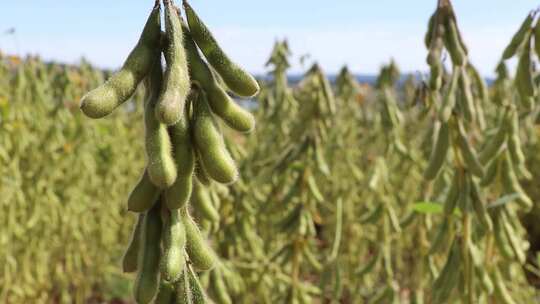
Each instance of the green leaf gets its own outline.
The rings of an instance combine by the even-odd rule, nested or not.
[[[413,211],[423,214],[440,214],[444,212],[442,204],[437,203],[433,202],[418,202],[412,205],[414,206],[412,207]]]

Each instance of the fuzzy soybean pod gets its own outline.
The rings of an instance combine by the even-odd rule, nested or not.
[[[494,160],[490,162],[486,171],[486,173],[483,178],[480,184],[483,188],[489,185],[494,181],[497,176],[499,172],[500,159],[499,158],[495,158]]]
[[[198,16],[190,5],[184,0],[183,2],[191,35],[211,65],[221,76],[229,89],[240,96],[249,97],[256,95],[259,90],[259,86],[257,82],[252,76],[230,60],[215,39],[210,31]]]
[[[162,224],[160,212],[161,208],[161,203],[157,202],[151,210],[149,210],[145,216],[141,232],[141,236],[138,261],[139,268],[137,277],[134,284],[134,297],[137,303],[144,304],[150,303],[157,293],[159,285],[159,269],[161,250],[160,246],[161,242]]]
[[[501,215],[502,211],[497,209],[494,213],[494,240],[499,252],[501,256],[508,260],[514,260],[515,258],[514,253],[509,243],[509,241],[506,237],[504,229],[504,219]]]
[[[428,28],[426,34],[424,38],[424,41],[426,48],[430,48],[432,44],[436,34],[436,28],[437,24],[436,24],[438,13],[437,9],[430,17],[428,23]]]
[[[175,304],[192,304],[191,298],[191,294],[190,289],[189,280],[187,272],[187,267],[185,267],[183,271],[181,273],[179,280],[174,284],[175,286],[175,300],[176,300]]]
[[[116,108],[129,99],[135,92],[140,82],[149,74],[154,62],[155,58],[160,56],[160,52],[159,43],[161,35],[160,18],[160,6],[158,1],[147,21],[144,29],[139,41],[128,57],[121,69],[102,85],[86,94],[81,101],[81,110],[88,116],[92,118],[101,118],[110,114]]]
[[[194,184],[194,189],[193,198],[191,202],[194,209],[204,218],[212,222],[219,222],[220,216],[213,204],[207,189],[195,178],[193,182]]]
[[[211,284],[213,293],[215,294],[217,301],[220,304],[231,304],[233,303],[227,291],[227,289],[225,285],[223,276],[221,270],[217,267],[210,275]]]
[[[443,122],[439,131],[436,143],[431,155],[427,168],[424,174],[424,178],[428,180],[433,180],[438,174],[442,168],[450,147],[450,132],[448,122]]]
[[[161,280],[159,289],[158,293],[154,302],[154,304],[174,304],[175,293],[173,284],[164,280]]]
[[[160,263],[162,277],[171,282],[175,282],[179,279],[185,264],[184,256],[186,240],[186,232],[183,224],[180,218],[180,210],[178,209],[170,210],[166,208],[162,211],[162,216],[164,224],[162,235],[163,245],[163,255],[161,259],[161,265]]]
[[[508,146],[508,150],[513,161],[516,165],[520,165],[525,163],[526,159],[524,154],[521,148],[521,140],[519,136],[519,119],[517,111],[514,110],[508,117],[505,125],[508,129],[510,134],[507,142]]]
[[[497,132],[491,137],[489,141],[482,150],[479,154],[479,161],[483,164],[487,164],[491,162],[500,152],[503,147],[505,142],[507,138],[507,133],[508,131],[505,118],[508,114],[506,111],[504,118],[499,122],[499,127],[497,128]]]
[[[439,119],[443,122],[447,122],[449,119],[456,104],[458,85],[459,87],[459,73],[457,68],[454,68],[454,73],[453,71],[452,77],[445,95],[443,99],[443,103],[441,108],[439,111]]]
[[[475,175],[481,179],[484,175],[484,169],[482,165],[478,159],[477,154],[472,145],[468,140],[466,134],[465,130],[462,124],[459,122],[457,123],[458,133],[457,131],[458,144],[465,163],[468,169]]]
[[[476,115],[475,104],[474,98],[471,89],[471,82],[468,74],[465,67],[459,67],[459,86],[461,93],[461,97],[460,99],[463,111],[464,111],[465,117],[468,121],[472,121]]]
[[[431,255],[437,253],[443,249],[449,239],[450,235],[450,231],[452,223],[453,222],[451,217],[445,217],[440,225],[438,230],[432,242],[429,250],[429,254]]]
[[[137,184],[130,194],[128,198],[128,210],[134,212],[145,212],[151,208],[155,203],[160,193],[160,191],[151,181],[147,170],[145,170],[142,176]]]
[[[209,270],[214,267],[217,259],[214,252],[203,237],[203,236],[196,224],[184,208],[181,211],[181,218],[186,231],[186,250],[191,262],[195,268],[202,271]]]
[[[501,274],[499,268],[498,270],[497,266],[493,272],[493,275],[496,299],[501,303],[504,304],[516,304],[516,303],[511,296],[510,293],[505,285],[504,280]]]
[[[166,126],[158,121],[155,115],[155,110],[160,91],[162,80],[162,69],[159,56],[154,61],[154,67],[146,82],[148,90],[148,97],[145,106],[144,118],[145,124],[145,143],[147,159],[147,168],[150,179],[157,187],[165,189],[171,186],[175,181],[177,177],[177,169],[172,154],[172,146],[170,137]]]
[[[533,206],[533,202],[525,192],[523,188],[522,188],[516,175],[514,169],[509,153],[505,153],[501,173],[502,171],[502,180],[503,186],[506,191],[510,193],[520,194],[516,201],[520,206],[526,210],[530,210]]]
[[[184,29],[185,37],[185,44],[187,52],[191,77],[195,81],[203,88],[207,95],[209,104],[213,112],[217,115],[230,127],[240,132],[251,132],[255,127],[255,120],[252,114],[237,104],[227,93],[221,86],[205,61],[200,57],[198,49],[190,35],[187,28]]]
[[[457,286],[460,275],[460,272],[462,261],[461,251],[458,244],[455,240],[450,251],[443,269],[435,281],[433,287],[434,294],[433,297],[433,303],[444,303],[448,298],[455,287]]]
[[[471,179],[470,184],[471,182],[471,203],[472,205],[478,220],[485,230],[489,231],[493,231],[493,223],[482,200],[480,193],[480,190],[478,185],[475,181]]]
[[[535,50],[538,57],[540,58],[540,22],[537,22],[534,30],[535,46]]]
[[[235,163],[227,149],[222,135],[218,128],[210,110],[205,93],[201,91],[198,99],[194,107],[194,115],[193,136],[198,153],[205,172],[214,180],[220,183],[227,184],[235,182],[238,177],[238,170]]]
[[[161,123],[168,125],[172,125],[182,118],[185,108],[186,99],[190,90],[190,81],[186,53],[184,47],[182,27],[180,18],[171,0],[164,0],[165,10],[165,23],[167,42],[167,47],[165,48],[164,55],[167,65],[165,72],[165,76],[160,96],[156,108],[156,116]]]
[[[531,57],[530,53],[531,45],[531,39],[529,38],[527,42],[524,44],[524,48],[520,55],[515,79],[515,84],[519,94],[522,104],[527,108],[531,108],[534,101],[536,86],[534,82],[533,75]]]
[[[448,14],[445,19],[445,34],[444,39],[446,43],[446,47],[450,55],[453,64],[459,66],[463,66],[466,62],[467,56],[462,46],[460,34],[455,20],[451,14]]]
[[[181,119],[173,126],[168,128],[173,148],[173,155],[177,170],[177,177],[173,185],[165,190],[164,196],[168,209],[178,209],[184,207],[191,196],[192,192],[193,175],[195,170],[195,154],[192,144],[189,123],[189,118],[188,111],[185,111],[182,119]],[[196,99],[196,94],[191,93],[187,100],[191,100]]]
[[[451,216],[454,212],[455,209],[457,205],[459,190],[460,181],[461,175],[459,174],[455,174],[447,194],[446,197],[444,204],[444,212],[445,216]]]
[[[521,25],[518,31],[514,35],[510,43],[506,48],[503,53],[502,59],[505,60],[509,59],[514,56],[519,48],[524,42],[527,38],[528,34],[531,30],[531,26],[534,20],[535,14],[531,12],[528,15]]]
[[[130,242],[127,249],[124,254],[122,261],[123,271],[126,273],[132,273],[137,271],[138,265],[138,258],[140,243],[141,236],[141,232],[144,220],[144,214],[142,213],[138,215],[137,222],[133,230]]]

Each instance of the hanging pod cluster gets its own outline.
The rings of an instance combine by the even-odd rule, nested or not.
[[[425,41],[428,51],[427,62],[430,67],[430,74],[428,84],[432,104],[440,105],[439,115],[442,122],[446,123],[454,111],[462,113],[467,122],[476,122],[482,129],[484,125],[484,115],[481,102],[483,98],[475,98],[475,90],[485,99],[487,94],[484,82],[474,67],[468,62],[468,50],[463,40],[457,25],[457,20],[452,6],[449,2],[439,7],[431,17],[429,23]],[[442,60],[445,49],[449,55],[452,65],[452,73],[445,93],[442,97],[440,92],[443,88],[446,71]]]
[[[517,31],[512,38],[509,44],[505,49],[502,56],[501,63],[515,56],[518,56],[518,64],[515,76],[515,83],[521,104],[526,110],[532,110],[538,93],[537,84],[534,75],[534,58],[540,58],[540,22],[538,19],[538,10],[529,13]]]
[[[205,303],[205,295],[194,271],[210,270],[216,262],[216,256],[189,213],[188,203],[192,197],[192,207],[215,220],[219,220],[219,214],[207,198],[204,187],[212,181],[225,184],[233,183],[238,177],[238,170],[227,148],[216,118],[220,118],[230,127],[241,132],[250,132],[254,127],[255,121],[252,115],[235,103],[227,93],[228,89],[240,96],[247,97],[257,94],[259,88],[255,79],[230,60],[220,47],[210,31],[187,2],[183,2],[188,24],[182,20],[179,8],[175,6],[172,0],[163,0],[165,27],[164,34],[161,28],[161,3],[157,0],[139,41],[120,70],[110,77],[108,81],[82,98],[81,109],[88,117],[100,118],[108,115],[132,96],[140,83],[144,81],[146,92],[144,111],[145,141],[147,164],[142,176],[128,198],[128,209],[140,214],[123,261],[124,272],[138,272],[133,294],[137,303],[149,303],[155,298],[157,303]],[[161,60],[162,53],[166,62],[164,72]],[[175,302],[164,301],[174,294]]]
[[[481,139],[481,134],[474,131],[485,131],[483,108],[489,98],[485,84],[473,66],[467,62],[467,50],[459,33],[451,5],[443,2],[431,19],[426,40],[429,51],[427,62],[431,68],[429,87],[437,109],[437,115],[440,126],[424,176],[426,180],[444,184],[442,221],[433,237],[429,251],[432,256],[447,249],[446,262],[434,281],[432,299],[436,303],[443,303],[449,299],[458,286],[463,292],[459,295],[463,303],[474,303],[486,295],[493,295],[503,303],[512,303],[497,264],[492,265],[492,250],[484,251],[494,239],[500,254],[504,257],[525,263],[524,245],[518,237],[515,209],[507,206],[507,202],[514,201],[525,210],[532,208],[532,202],[519,184],[518,177],[531,176],[525,166],[525,156],[521,149],[518,114],[515,106],[501,97],[502,111],[497,111],[496,127],[484,133],[488,135],[478,153],[473,144]],[[482,189],[491,185],[498,180],[505,196],[488,205]],[[453,71],[445,85],[441,55],[444,49],[449,53]],[[449,159],[454,165],[443,171]],[[515,50],[505,51],[505,58],[511,52]]]

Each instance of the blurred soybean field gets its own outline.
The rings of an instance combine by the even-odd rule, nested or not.
[[[240,135],[223,127],[230,152],[238,162],[240,181],[228,186],[213,184],[208,192],[213,208],[219,212],[218,218],[197,211],[194,215],[221,260],[214,270],[200,274],[202,285],[214,303],[468,303],[536,303],[540,301],[540,192],[537,187],[540,181],[540,93],[532,23],[529,34],[513,54],[520,62],[514,71],[501,60],[495,79],[485,82],[471,63],[459,64],[459,58],[446,58],[441,67],[439,84],[431,83],[437,64],[430,62],[431,74],[403,75],[395,61],[381,67],[380,74],[361,82],[345,66],[337,76],[329,76],[316,62],[301,76],[291,80],[287,73],[293,56],[286,41],[277,41],[266,62],[268,74],[259,76],[261,93],[243,104],[256,116],[257,126],[252,134]],[[102,120],[91,121],[80,113],[79,102],[84,94],[104,82],[112,73],[97,69],[83,59],[77,66],[45,61],[36,56],[21,57],[0,54],[0,288],[0,303],[131,303],[131,275],[122,273],[120,262],[137,216],[127,211],[127,195],[144,168],[142,106],[145,91],[142,85],[126,106]],[[457,106],[445,117],[444,110],[454,93]],[[530,78],[534,93],[527,96],[522,83]],[[434,177],[426,178],[437,157],[440,163]],[[450,138],[441,158],[440,154],[443,136]],[[470,82],[458,86],[460,76]],[[530,69],[522,71],[527,58]],[[431,43],[425,53],[434,51]]]

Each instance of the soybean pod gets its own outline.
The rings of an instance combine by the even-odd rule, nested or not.
[[[198,99],[194,107],[194,117],[193,134],[196,147],[200,157],[201,163],[206,173],[214,180],[221,183],[228,184],[237,180],[238,176],[238,170],[235,163],[225,145],[223,137],[214,120],[207,101],[206,94],[201,90]]]
[[[131,273],[137,271],[138,265],[138,259],[142,227],[144,222],[144,214],[138,214],[137,221],[133,230],[130,242],[127,249],[124,254],[122,261],[123,271],[126,273]]]
[[[154,60],[153,69],[146,82],[148,90],[144,116],[145,126],[145,143],[147,159],[147,168],[150,180],[158,187],[164,189],[170,187],[175,182],[177,175],[177,169],[172,154],[172,146],[170,137],[166,126],[158,121],[154,113],[162,82],[162,69],[159,57]]]
[[[184,117],[178,121],[175,125],[169,128],[169,132],[173,148],[173,155],[175,163],[177,167],[177,177],[173,185],[165,190],[164,197],[168,208],[173,209],[178,209],[185,206],[192,194],[192,189],[193,177],[195,169],[195,154],[192,143],[189,124],[190,120],[188,111],[184,111]],[[197,99],[197,94],[195,91],[188,97],[188,101],[191,102]]]
[[[146,169],[139,181],[135,187],[129,195],[128,200],[128,210],[134,212],[144,212],[150,209],[155,203],[160,193],[159,189],[154,185],[150,179],[149,175]]]
[[[159,47],[161,36],[160,13],[161,9],[158,1],[153,9],[147,21],[142,34],[136,46],[131,52],[120,70],[107,80],[104,84],[86,94],[81,101],[81,109],[86,116],[93,118],[101,118],[110,114],[116,108],[128,100],[135,92],[140,83],[150,72],[155,61],[155,58],[160,56],[160,47]]]
[[[195,267],[199,270],[209,270],[214,267],[217,258],[214,252],[203,237],[201,232],[194,221],[187,212],[184,208],[181,212],[181,218],[185,228],[186,232],[186,250],[188,254],[190,260],[194,267]]]
[[[232,62],[219,45],[210,31],[198,16],[188,2],[184,0],[183,3],[185,10],[190,31],[193,38],[211,65],[220,75],[229,89],[240,96],[249,97],[256,95],[259,90],[259,86],[256,80],[250,74],[246,72],[236,64]]]
[[[182,118],[185,108],[185,104],[190,88],[190,80],[188,71],[187,60],[184,46],[181,22],[178,14],[172,0],[163,0],[165,8],[165,25],[167,41],[167,45],[164,51],[165,59],[167,64],[163,83],[157,104],[155,113],[158,120],[162,123],[168,125],[172,125]]]
[[[134,284],[134,297],[137,303],[144,304],[150,303],[157,293],[159,284],[159,269],[161,250],[160,245],[161,241],[162,225],[161,217],[160,213],[161,209],[161,203],[159,201],[146,213],[142,227],[138,261],[139,268],[137,277]]]
[[[255,128],[255,120],[252,114],[237,104],[227,93],[221,86],[205,61],[200,57],[199,52],[187,27],[184,28],[185,42],[188,58],[191,78],[199,84],[206,93],[208,97],[208,102],[213,112],[217,115],[230,127],[240,132],[249,132]]]
[[[183,224],[180,218],[180,212],[178,209],[172,210],[165,208],[162,211],[163,224],[164,229],[162,234],[163,252],[161,259],[161,273],[163,278],[170,282],[176,282],[180,277],[185,264],[184,256],[186,240],[186,232]]]

